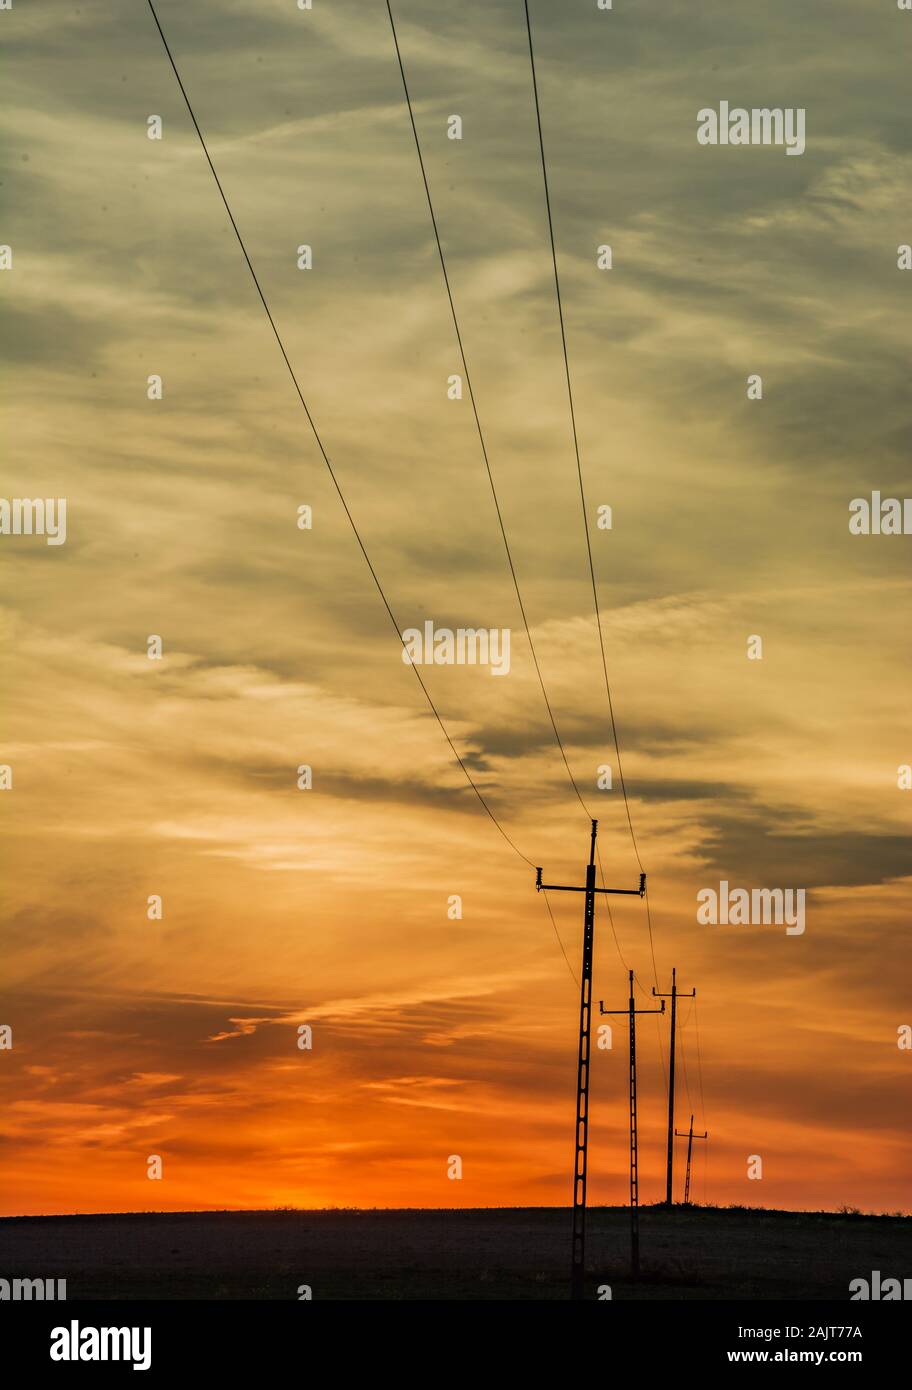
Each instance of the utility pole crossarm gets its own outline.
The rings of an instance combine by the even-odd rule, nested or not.
[[[605,1009],[602,1001],[600,1001],[600,1013],[603,1015],[622,1014],[629,1017],[631,1010],[628,1008],[616,1010],[611,1010]],[[632,1012],[638,1015],[643,1014],[665,1014],[665,1005],[663,1000],[659,1009],[634,1009]]]
[[[644,897],[645,891],[646,876],[644,872],[640,876],[640,886],[636,889],[601,888],[593,887],[592,892],[596,894],[609,895],[626,895]],[[585,886],[546,884],[542,882],[542,868],[536,868],[536,891],[565,891],[586,893],[589,889]]]
[[[688,998],[695,997],[696,993],[695,989],[689,992],[682,991],[673,986],[673,990],[668,993],[663,993],[658,991],[652,986],[652,995],[660,999],[675,998]]]

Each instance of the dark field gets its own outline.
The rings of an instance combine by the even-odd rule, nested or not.
[[[0,1277],[66,1277],[68,1299],[296,1299],[298,1284],[310,1284],[315,1299],[554,1299],[567,1297],[569,1214],[564,1208],[424,1211],[290,1211],[11,1218],[0,1220]],[[629,1279],[629,1215],[624,1209],[594,1209],[588,1218],[588,1297],[596,1297],[597,1284],[610,1284],[614,1299],[849,1299],[849,1280],[880,1270],[883,1277],[912,1276],[912,1218],[705,1208],[654,1209],[640,1209],[642,1279],[635,1286]]]

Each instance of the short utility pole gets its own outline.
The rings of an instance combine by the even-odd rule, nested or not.
[[[695,1133],[693,1128],[694,1116],[691,1114],[689,1131],[687,1133],[688,1141],[684,1195],[684,1205],[688,1205],[690,1201],[690,1190],[693,1139],[708,1139],[708,1132]],[[674,1131],[678,1137],[685,1137],[684,1132]]]
[[[634,972],[629,970],[629,997],[628,1008],[624,1010],[606,1010],[600,1000],[600,1011],[601,1015],[627,1014],[629,1018],[629,1048],[630,1165],[631,1262],[631,1276],[635,1281],[639,1276],[638,1178],[637,1155],[637,1096],[635,1019],[638,1014],[659,1014],[665,1012],[665,1000],[661,1000],[661,1008],[636,1010],[634,992]]]
[[[595,848],[598,822],[592,819],[589,861],[587,865],[585,887],[542,883],[542,868],[536,869],[536,890],[541,891],[567,891],[585,893],[584,925],[580,990],[579,1036],[573,1196],[571,1281],[571,1299],[582,1299],[584,1294],[586,1189],[587,1179],[589,1075],[591,1024],[591,990],[592,980],[595,896],[599,894],[644,896],[646,875],[641,872],[639,888],[628,890],[595,888]]]

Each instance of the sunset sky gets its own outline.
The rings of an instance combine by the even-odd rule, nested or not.
[[[67,543],[0,535],[0,761],[13,767],[13,789],[0,794],[3,980],[0,1009],[14,1046],[0,1053],[0,1213],[227,1207],[567,1204],[570,1200],[578,995],[531,870],[481,811],[406,665],[271,333],[145,1],[17,4],[0,15],[7,102],[0,237],[15,257],[3,274],[5,497],[67,497]],[[537,71],[596,575],[631,814],[650,885],[656,976],[640,899],[597,908],[594,999],[624,1007],[629,964],[643,987],[698,989],[681,1007],[678,1128],[705,1124],[693,1195],[717,1203],[909,1211],[912,1052],[897,1048],[897,1028],[912,1023],[909,806],[896,769],[910,762],[910,538],[849,535],[852,498],[910,495],[910,273],[897,270],[897,246],[912,242],[912,146],[907,109],[912,17],[890,0],[613,0],[532,0]],[[399,624],[511,629],[510,676],[467,665],[421,669],[449,733],[509,837],[548,880],[582,883],[590,825],[561,763],[525,639],[468,400],[447,399],[447,378],[461,369],[384,2],[356,0],[161,0],[155,7],[318,429]],[[478,408],[542,673],[574,774],[593,813],[608,883],[635,888],[638,874],[616,775],[569,423],[522,0],[399,0],[393,7]],[[593,1054],[590,1202],[627,1200],[627,1033],[618,1019],[613,1050]],[[806,109],[807,152],[697,145],[697,111],[720,103]],[[734,886],[807,889],[807,929],[697,925],[697,893],[726,879]],[[640,1199],[663,1197],[666,1023],[640,1021]],[[582,899],[551,897],[572,972],[579,972]],[[763,1156],[763,1180],[747,1180],[748,1155]],[[612,245],[613,270],[597,270],[598,245]],[[763,401],[747,400],[750,374],[763,376]],[[313,789],[296,789],[298,765],[313,767]],[[163,377],[163,400],[146,398],[150,373]],[[763,636],[763,660],[747,660],[749,636]],[[614,790],[596,788],[604,763],[615,768]],[[162,895],[163,920],[147,919],[149,895]]]

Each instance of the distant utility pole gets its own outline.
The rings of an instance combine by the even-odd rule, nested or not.
[[[633,1279],[638,1279],[639,1273],[638,1179],[637,1152],[637,1100],[635,1020],[638,1013],[648,1013],[657,1014],[665,1012],[665,1002],[662,998],[660,1009],[636,1010],[634,992],[634,972],[629,970],[629,1001],[627,1010],[606,1010],[600,1000],[600,1013],[604,1015],[626,1013],[629,1018],[629,1044],[630,1048],[629,1071],[630,1135],[630,1201],[631,1223],[631,1271]]]
[[[694,1116],[691,1114],[689,1131],[687,1132],[688,1142],[684,1196],[684,1204],[689,1205],[692,1153],[693,1139],[708,1139],[708,1131],[700,1134],[694,1132],[693,1126]],[[684,1132],[674,1131],[678,1137],[685,1137]]]
[[[644,896],[646,874],[641,872],[639,888],[634,890],[595,888],[595,847],[598,822],[592,819],[590,850],[584,887],[549,884],[542,883],[542,867],[536,870],[536,890],[581,892],[585,894],[583,943],[580,988],[580,1009],[573,1198],[571,1283],[571,1299],[582,1299],[584,1290],[586,1189],[587,1177],[589,1072],[591,1022],[591,997],[595,894],[608,894]]]
[[[670,1025],[669,1099],[666,1186],[666,1205],[670,1207],[672,1203],[672,1196],[674,1120],[675,1056],[676,1022],[676,1003],[678,998],[695,997],[695,989],[686,994],[678,991],[676,984],[676,972],[673,968],[671,994],[661,994],[653,987],[652,994],[659,998],[671,998]]]

